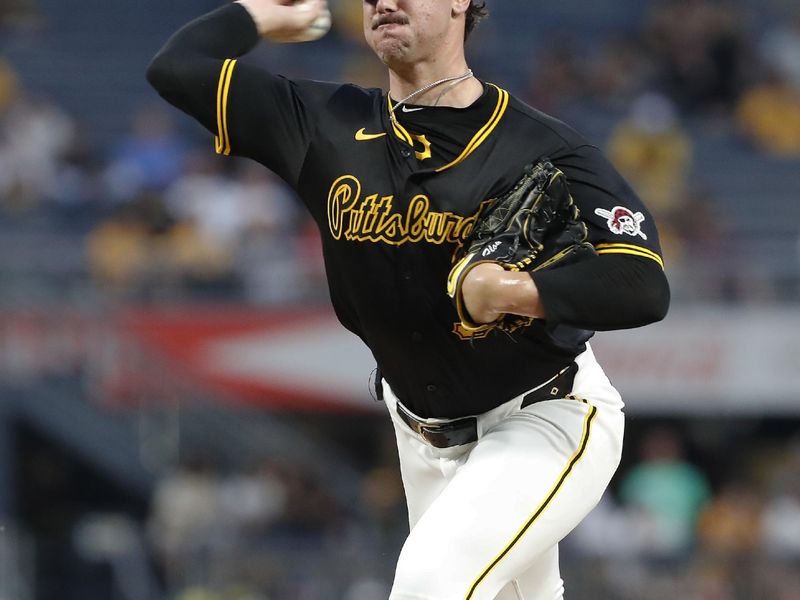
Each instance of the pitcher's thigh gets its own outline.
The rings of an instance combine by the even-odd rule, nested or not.
[[[401,552],[391,599],[395,600],[418,598],[433,600],[493,600],[505,586],[528,571],[583,519],[600,498],[619,461],[618,447],[621,430],[606,423],[595,407],[575,401],[557,400],[534,405],[507,418],[481,437],[467,460],[412,530]],[[557,561],[553,562],[554,574],[557,578]]]

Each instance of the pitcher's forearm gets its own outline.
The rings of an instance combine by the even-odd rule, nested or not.
[[[537,271],[533,273],[506,271],[497,263],[483,263],[476,266],[467,274],[462,285],[464,305],[475,323],[489,323],[506,313],[545,319],[572,326],[599,331],[636,327],[663,319],[669,306],[669,287],[662,268],[652,260],[623,255],[606,255],[557,269]]]
[[[217,82],[225,60],[247,53],[258,43],[260,39],[253,20],[245,8],[235,3],[218,9],[190,22],[170,37],[151,62],[146,73],[147,80],[165,100],[197,119],[210,131],[216,132],[217,122],[216,106]]]
[[[170,37],[158,53],[151,64],[157,64],[162,57],[176,57],[197,58],[202,57],[222,59],[240,56],[250,51],[260,40],[256,24],[247,9],[238,3],[232,3],[215,10],[189,22]]]
[[[507,313],[538,318],[543,318],[544,314],[537,288],[529,274],[525,272],[506,271],[498,263],[483,263],[475,266],[466,277],[462,287],[464,304],[469,314],[476,323],[490,323],[502,315]]]

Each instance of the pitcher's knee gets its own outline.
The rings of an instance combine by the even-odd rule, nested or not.
[[[484,579],[477,585],[480,573],[468,565],[470,561],[465,559],[463,552],[458,552],[453,549],[430,547],[428,551],[407,543],[401,552],[397,565],[391,600],[465,600],[487,600],[495,598],[501,587],[493,576]]]
[[[420,553],[409,547],[408,542],[401,551],[396,568],[393,589],[406,594],[412,594],[427,598],[439,598],[433,595],[436,591],[436,582],[445,575],[435,566],[441,562],[441,557],[436,557],[424,552]]]

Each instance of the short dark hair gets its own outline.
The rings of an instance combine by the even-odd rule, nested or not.
[[[465,16],[465,40],[467,39],[479,22],[488,17],[489,13],[488,9],[486,9],[484,0],[472,0]]]

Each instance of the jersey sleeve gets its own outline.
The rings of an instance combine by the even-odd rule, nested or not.
[[[254,159],[271,169],[292,185],[296,185],[309,145],[317,124],[323,118],[326,102],[339,86],[321,82],[288,79],[234,59],[227,59],[221,64],[216,82],[215,109],[215,149],[218,154],[244,156]]]
[[[589,145],[584,145],[553,161],[566,175],[570,191],[581,212],[581,217],[587,224],[589,239],[594,245],[599,255],[616,254],[636,256],[654,261],[663,269],[664,265],[656,226],[649,211],[629,185],[597,148]]]
[[[670,295],[656,227],[649,212],[631,188],[595,147],[588,145],[579,145],[553,157],[553,161],[566,175],[570,191],[581,212],[581,218],[586,222],[589,238],[596,248],[598,256],[559,268],[532,272],[548,322],[591,331],[611,330],[638,327],[663,319],[669,309]]]

